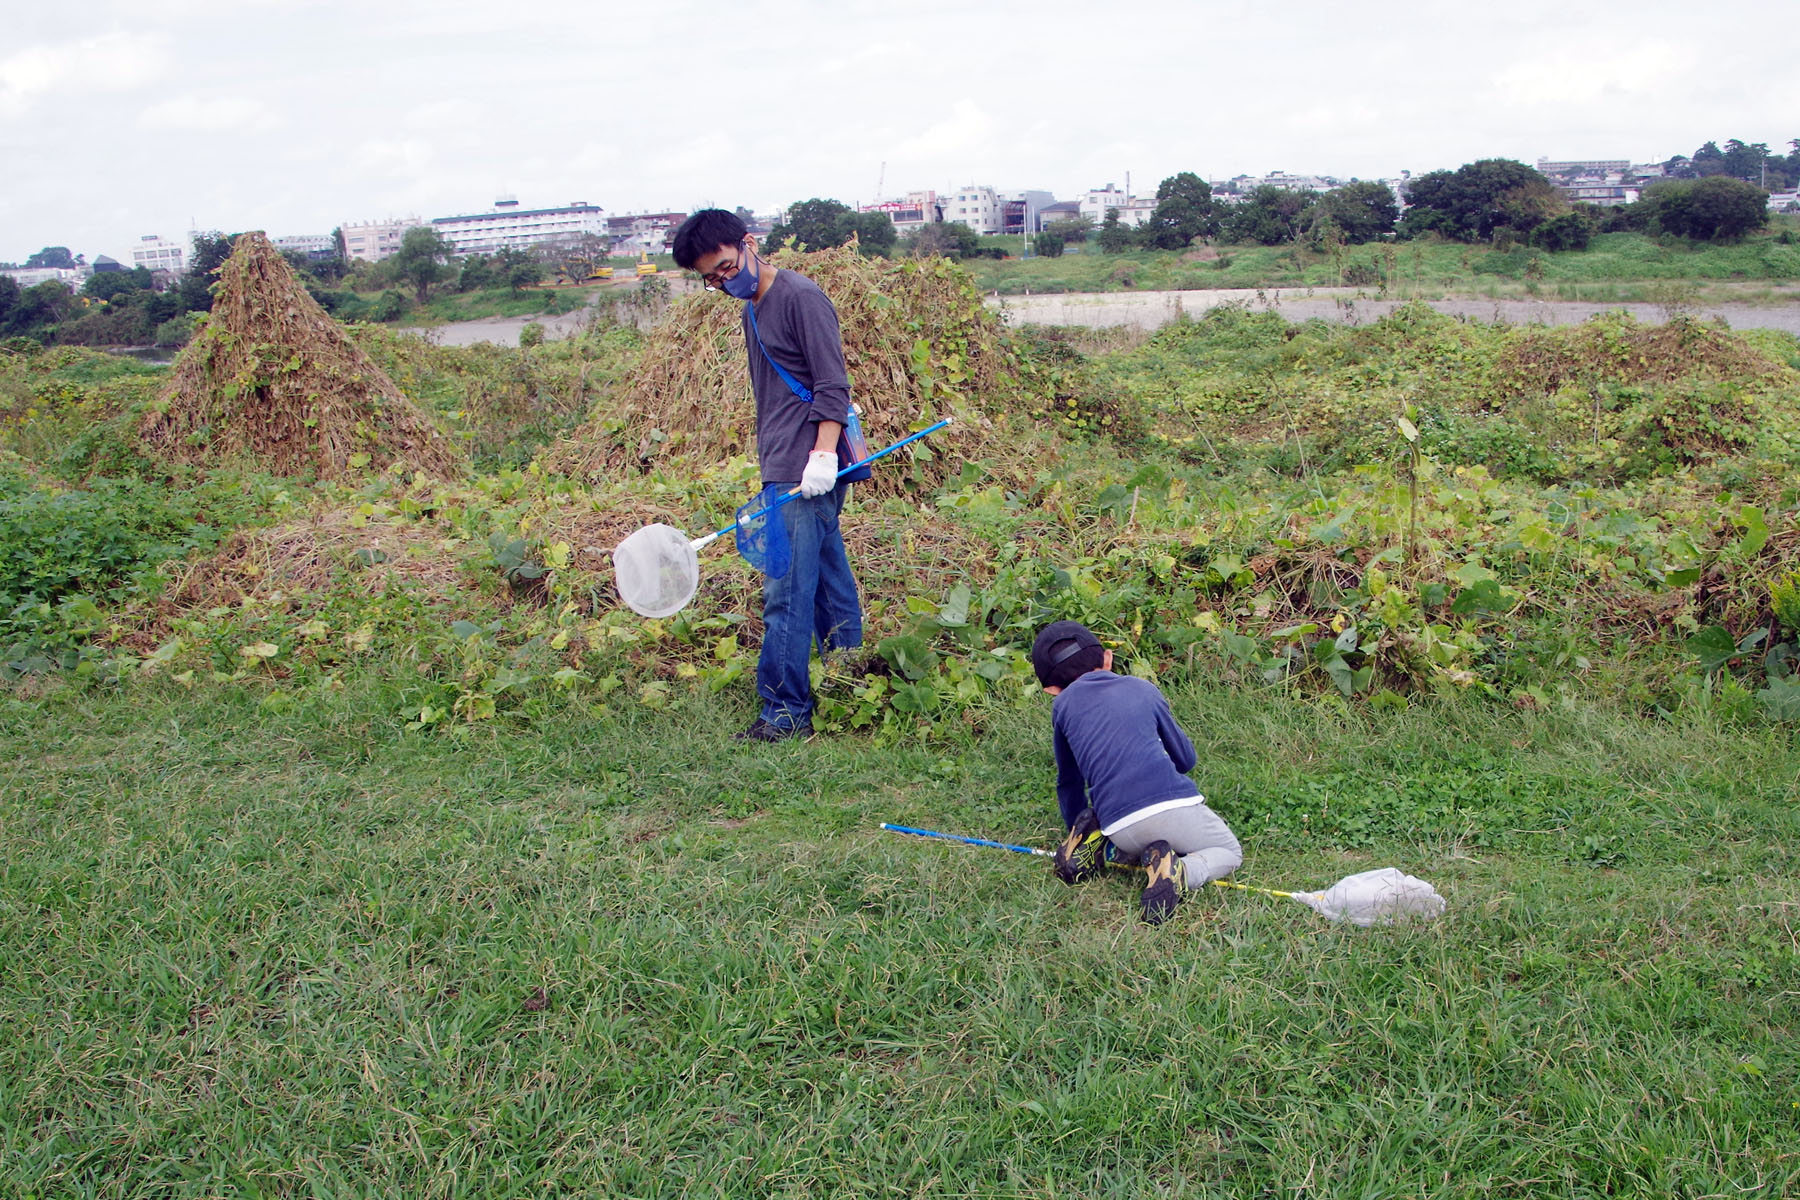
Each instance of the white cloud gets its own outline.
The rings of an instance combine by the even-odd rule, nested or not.
[[[352,161],[358,167],[367,170],[397,175],[417,172],[431,162],[434,156],[433,146],[422,139],[412,138],[393,140],[366,140],[352,150]]]
[[[918,159],[943,161],[949,156],[963,157],[982,150],[994,141],[998,123],[993,116],[974,102],[966,99],[954,102],[949,117],[926,128],[915,135],[899,143],[892,157],[896,159]]]
[[[124,92],[147,84],[162,76],[168,62],[166,35],[116,31],[71,42],[30,46],[0,59],[0,116],[19,114],[40,98],[63,92]]]
[[[257,99],[245,97],[204,97],[187,94],[153,105],[142,112],[137,122],[140,127],[153,130],[212,132],[235,130],[267,130],[279,123],[266,104]]]
[[[440,130],[449,127],[467,127],[483,120],[487,112],[485,108],[470,101],[457,98],[450,98],[426,103],[410,109],[401,116],[400,123],[410,129],[426,131]]]
[[[1492,81],[1504,100],[1513,105],[1557,107],[1589,103],[1610,96],[1621,98],[1659,91],[1691,65],[1689,57],[1669,42],[1650,41],[1628,46],[1593,44],[1586,49],[1567,45],[1515,62],[1497,73]]]

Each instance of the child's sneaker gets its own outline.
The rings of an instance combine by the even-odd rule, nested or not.
[[[1065,884],[1074,885],[1093,877],[1101,872],[1104,858],[1112,846],[1101,830],[1096,814],[1090,807],[1079,816],[1053,857],[1053,871]]]
[[[1141,895],[1142,920],[1153,925],[1162,923],[1172,915],[1187,891],[1184,865],[1166,841],[1156,841],[1145,847],[1141,858],[1150,882]]]

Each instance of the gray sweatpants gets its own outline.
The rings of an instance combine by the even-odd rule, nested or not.
[[[1225,823],[1199,796],[1192,804],[1163,811],[1120,827],[1106,836],[1124,853],[1140,858],[1145,848],[1156,841],[1166,841],[1183,861],[1187,885],[1196,888],[1229,875],[1241,864],[1243,855],[1238,840]]]

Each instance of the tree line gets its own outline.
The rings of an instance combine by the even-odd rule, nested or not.
[[[1032,240],[1036,254],[1058,256],[1072,243],[1092,242],[1106,254],[1138,249],[1180,250],[1198,241],[1267,245],[1305,243],[1320,247],[1435,236],[1462,243],[1527,244],[1550,251],[1582,250],[1597,233],[1629,231],[1703,241],[1733,241],[1768,225],[1767,191],[1800,182],[1800,138],[1788,156],[1770,155],[1767,145],[1730,139],[1723,150],[1710,140],[1691,156],[1677,155],[1662,165],[1666,177],[1648,185],[1634,203],[1605,207],[1573,201],[1545,174],[1512,159],[1487,159],[1419,176],[1405,185],[1405,205],[1385,183],[1356,180],[1325,193],[1261,185],[1235,201],[1213,195],[1210,184],[1193,172],[1182,172],[1161,181],[1150,218],[1134,229],[1112,208],[1097,226],[1089,216],[1052,222]],[[936,222],[901,239],[883,213],[861,213],[836,200],[815,198],[794,205],[770,236],[772,249],[793,243],[817,250],[856,241],[864,255],[937,254],[963,258],[1006,253],[960,222]]]
[[[323,256],[285,255],[312,296],[340,320],[395,321],[440,293],[506,289],[515,293],[549,278],[578,282],[592,278],[609,259],[610,242],[595,234],[529,250],[508,248],[489,254],[455,255],[453,245],[432,227],[409,229],[398,252],[377,264],[348,259],[344,253],[341,233],[334,232],[334,251]],[[85,345],[181,345],[192,335],[196,314],[211,311],[214,274],[230,254],[238,235],[212,231],[193,234],[186,273],[163,286],[145,267],[92,273],[77,293],[55,280],[23,289],[10,277],[0,275],[0,337],[27,336],[46,343]],[[26,266],[73,268],[83,263],[65,247],[47,247],[29,258]]]

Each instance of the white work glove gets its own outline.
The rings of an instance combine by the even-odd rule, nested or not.
[[[817,497],[835,488],[838,469],[838,458],[834,452],[816,450],[810,453],[799,487],[800,495],[805,498]]]

